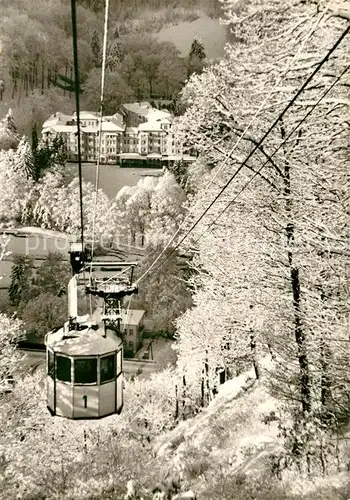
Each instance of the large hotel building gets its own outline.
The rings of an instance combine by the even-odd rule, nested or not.
[[[173,131],[173,126],[176,120],[169,111],[155,109],[147,102],[129,103],[121,105],[119,111],[111,116],[103,116],[102,124],[101,162],[117,164],[121,166],[159,166],[166,162],[181,160],[188,162],[194,161],[195,157],[184,153],[181,143],[177,140]],[[49,139],[59,133],[65,141],[67,160],[75,162],[78,158],[77,123],[75,113],[70,116],[58,112],[53,115],[43,124],[42,137]],[[97,162],[99,135],[99,114],[94,112],[80,111],[81,151],[82,160],[86,162]]]

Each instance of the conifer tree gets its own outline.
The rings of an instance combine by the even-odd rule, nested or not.
[[[96,67],[100,67],[101,65],[101,50],[102,50],[100,38],[97,30],[95,29],[92,36],[91,43],[91,48],[94,58],[94,62]]]
[[[32,276],[33,266],[33,260],[31,257],[24,255],[14,255],[13,262],[13,266],[11,272],[11,281],[10,286],[8,290],[8,294],[10,302],[13,306],[17,307],[24,301],[28,298],[28,293],[30,285],[30,281]]]
[[[188,79],[194,72],[200,74],[204,67],[206,56],[203,44],[198,38],[194,38],[189,52],[187,70],[187,75]]]
[[[36,122],[33,122],[32,127],[32,149],[34,156],[36,153],[38,148],[39,142],[37,131]]]
[[[16,152],[16,156],[15,165],[18,170],[25,172],[26,177],[35,180],[36,174],[35,156],[34,155],[31,147],[26,137],[23,136],[19,144]]]
[[[124,57],[123,50],[120,42],[117,38],[114,41],[108,44],[107,49],[107,58],[106,65],[108,69],[112,71],[116,70],[117,66],[123,61]]]
[[[19,139],[18,132],[11,109],[11,107],[0,125],[0,150],[15,149],[19,143]]]
[[[190,49],[189,56],[190,58],[195,56],[199,58],[197,59],[204,60],[206,57],[203,44],[196,36],[193,41]]]
[[[188,177],[188,165],[182,160],[178,160],[168,167],[168,169],[174,176],[176,181],[182,188],[186,190],[186,186]]]

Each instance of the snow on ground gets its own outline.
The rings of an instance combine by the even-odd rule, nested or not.
[[[186,464],[186,457],[189,449],[195,449],[206,456],[209,462],[222,465],[227,474],[243,473],[254,474],[263,469],[268,465],[266,457],[280,448],[281,443],[278,437],[278,431],[276,422],[264,423],[262,419],[277,408],[277,401],[269,395],[262,381],[256,381],[252,370],[228,381],[220,387],[218,394],[215,398],[203,412],[191,419],[180,423],[177,427],[166,435],[159,438],[155,447],[155,452],[160,456],[166,458],[171,456],[175,466],[181,468],[181,464]]]
[[[226,28],[222,25],[218,19],[212,19],[204,15],[193,21],[183,22],[173,26],[165,27],[158,33],[158,40],[163,41],[172,42],[180,51],[182,56],[187,56],[194,38],[196,37],[200,39],[203,43],[206,54],[209,59],[215,59],[224,56],[224,46],[226,42]],[[182,36],[178,36],[180,32]]]
[[[199,414],[191,419],[181,422],[176,428],[157,439],[154,450],[159,459],[172,464],[172,468],[181,474],[186,474],[191,466],[198,470],[206,463],[211,474],[215,474],[215,468],[227,478],[238,477],[242,474],[251,477],[255,481],[266,472],[271,476],[271,458],[283,450],[283,441],[279,434],[278,425],[276,419],[265,423],[263,419],[273,412],[278,413],[279,402],[269,394],[265,384],[264,376],[259,382],[255,379],[253,369],[223,384],[214,400]],[[321,494],[316,498],[331,499],[339,491],[344,490],[348,481],[348,472],[340,472],[323,478],[318,475],[308,478],[299,474],[294,469],[284,471],[281,485],[292,495],[302,498],[308,494]],[[199,475],[197,483],[192,485],[199,495],[205,491],[204,476]],[[267,357],[262,363],[262,371],[272,371],[273,364]],[[346,462],[342,467],[346,470]],[[350,439],[347,445],[350,449]]]
[[[162,174],[162,169],[150,168],[122,168],[116,165],[106,164],[108,165],[101,165],[99,176],[99,186],[109,198],[113,199],[122,187],[127,186],[135,186],[141,178],[149,175],[153,176]],[[96,166],[94,163],[84,163],[82,166],[82,173],[84,181],[95,184]],[[75,163],[69,163],[66,168],[75,178],[78,174],[78,165]]]

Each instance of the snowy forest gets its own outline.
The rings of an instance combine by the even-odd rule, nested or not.
[[[100,190],[96,214],[94,210],[94,186],[84,182],[83,189],[87,238],[105,241],[107,246],[124,239],[147,248],[138,276],[150,270],[137,300],[154,313],[158,330],[172,334],[177,363],[147,377],[124,380],[124,411],[103,419],[76,421],[52,416],[47,412],[44,372],[18,373],[21,355],[16,348],[32,321],[27,301],[13,301],[10,309],[0,315],[0,490],[5,498],[41,499],[246,500],[342,500],[350,498],[350,416],[349,283],[347,272],[349,257],[349,169],[350,9],[347,1],[329,0],[221,0],[221,15],[231,36],[222,59],[185,75],[185,84],[178,96],[182,111],[176,131],[187,148],[198,151],[198,159],[188,167],[180,161],[157,178],[144,178],[135,186],[122,188],[112,201]],[[26,224],[75,235],[79,233],[79,182],[67,173],[59,137],[50,146],[38,138],[34,126],[31,137],[23,136],[10,109],[5,111],[0,130],[0,220],[3,228]],[[1,237],[0,260],[7,255],[7,237]],[[84,7],[99,12],[101,2],[84,1]],[[225,382],[218,379],[218,372],[225,373]],[[124,2],[114,2],[123,11]],[[20,282],[13,298],[21,291]]]
[[[69,113],[74,103],[74,85],[70,4],[70,0],[60,0],[56,2],[41,0],[35,3],[19,0],[2,2],[2,33],[0,47],[0,113],[6,114],[6,105],[10,102],[20,133],[29,134],[34,121],[39,128],[47,117],[58,110]],[[182,54],[174,43],[161,41],[156,37],[162,28],[193,20],[203,15],[218,18],[220,10],[219,0],[146,1],[140,0],[110,1],[110,13],[105,92],[105,112],[112,115],[119,104],[136,100],[143,100],[155,97],[177,102],[177,96],[189,74],[202,65],[201,60],[193,60],[189,53]],[[80,63],[80,89],[82,102],[86,109],[95,109],[99,103],[99,78],[102,54],[104,2],[100,0],[82,0],[77,2]]]

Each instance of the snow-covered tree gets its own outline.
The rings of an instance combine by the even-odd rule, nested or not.
[[[16,158],[15,165],[19,172],[23,171],[28,179],[34,177],[35,167],[35,158],[31,147],[26,137],[27,136],[23,136],[18,146],[15,154]]]
[[[0,160],[0,220],[10,223],[17,221],[21,221],[22,217],[25,213],[30,202],[31,191],[32,187],[32,181],[27,176],[23,164],[22,154],[10,150],[3,154]]]
[[[18,371],[21,356],[16,349],[16,343],[23,338],[23,334],[22,325],[20,321],[13,318],[10,318],[4,314],[0,313],[0,395],[2,395],[6,392],[11,390],[14,375],[16,371]]]
[[[132,382],[127,382],[125,392],[127,400],[121,419],[121,425],[128,428],[131,435],[138,440],[149,441],[165,430],[171,429],[175,425],[176,397],[175,388],[177,381],[177,375],[173,369],[169,368],[159,373],[155,373],[151,375],[150,379],[137,379]]]
[[[16,343],[23,338],[23,330],[21,321],[14,318],[11,318],[1,313],[0,316],[0,396],[7,392],[11,391],[13,387],[13,377],[19,366],[19,362],[22,357],[16,349]],[[3,237],[0,240],[0,263],[8,254],[7,249],[8,239],[9,238]],[[2,276],[0,276],[1,281]]]
[[[186,198],[184,191],[176,181],[175,177],[171,172],[165,171],[156,186],[151,200],[150,209],[150,220],[149,229],[146,235],[148,242],[154,245],[161,244],[166,245],[168,241],[175,233],[183,220],[184,212],[184,205]]]
[[[29,298],[29,288],[31,283],[34,265],[34,261],[31,256],[25,255],[15,254],[13,257],[13,265],[11,271],[11,281],[10,285],[8,289],[8,295],[11,305],[18,307],[21,303],[26,302]]]
[[[152,321],[154,331],[168,335],[174,334],[174,321],[184,311],[190,306],[191,302],[190,294],[185,281],[187,266],[183,259],[180,258],[177,252],[170,254],[171,248],[146,276],[143,281],[136,299],[138,307],[146,309],[148,315]],[[147,245],[145,255],[137,269],[137,275],[140,276],[151,266],[162,251],[164,247],[161,245]],[[160,265],[164,260],[164,265]]]
[[[114,205],[116,209],[117,214],[116,225],[116,237],[120,240],[127,241],[130,237],[131,244],[135,243],[136,236],[137,232],[136,230],[136,226],[131,208],[129,204],[127,209],[127,204],[133,194],[137,192],[137,186],[129,187],[131,186],[125,186],[119,190],[116,196],[114,201]]]
[[[348,252],[346,248],[346,149],[348,145],[348,77],[344,77],[315,108],[311,117],[289,138],[294,128],[350,61],[345,39],[324,67],[232,182],[193,233],[188,246],[198,253],[196,286],[198,305],[179,322],[180,345],[189,357],[193,345],[198,345],[198,371],[206,354],[201,344],[211,345],[207,324],[213,323],[219,345],[223,336],[215,321],[216,316],[225,318],[225,302],[231,304],[231,340],[243,354],[260,342],[262,351],[271,351],[276,359],[276,369],[271,382],[280,397],[288,402],[289,411],[308,420],[310,413],[324,420],[331,414],[343,419],[347,401],[346,392],[349,388],[348,359],[344,347],[346,340],[346,290],[344,270]],[[195,200],[194,221],[227,182],[275,119],[345,28],[349,14],[339,8],[324,9],[326,2],[300,3],[261,0],[257,2],[246,2],[236,10],[233,2],[226,2],[227,21],[236,36],[236,42],[227,48],[227,55],[224,60],[191,79],[183,93],[188,108],[180,124],[180,130],[188,145],[196,148],[212,171],[210,187],[199,190]],[[215,288],[216,282],[223,283],[223,301]],[[284,139],[288,140],[271,159],[271,155]],[[259,331],[258,337],[250,344],[251,332]],[[249,125],[244,137],[236,142]],[[265,169],[258,171],[266,161]],[[218,361],[213,354],[214,366]]]
[[[63,171],[57,170],[55,171],[49,170],[41,180],[36,185],[36,201],[33,208],[33,221],[42,227],[53,229],[77,235],[77,237],[80,233],[80,225],[79,182],[76,178],[67,185],[65,179]],[[94,233],[95,242],[99,241],[102,246],[110,241],[111,237],[114,232],[114,206],[102,190],[98,191],[96,204],[96,196],[94,186],[90,183],[83,183],[83,196],[84,230],[87,240],[91,239]]]
[[[16,148],[19,142],[19,138],[16,125],[13,116],[12,111],[13,110],[9,109],[8,113],[2,121],[0,125],[0,150],[7,150]]]
[[[97,30],[95,29],[92,35],[91,42],[91,48],[94,58],[94,62],[96,67],[100,67],[101,65],[102,60],[101,53],[102,55],[102,50],[101,41]]]
[[[166,171],[160,178],[148,177],[141,179],[136,186],[124,186],[118,193],[115,199],[115,208],[117,215],[117,233],[131,240],[132,245],[138,237],[142,246],[146,242],[154,245],[165,244],[176,231],[182,221],[186,197],[184,192],[172,173]]]
[[[139,180],[136,186],[125,186],[117,193],[115,200],[115,205],[117,213],[117,224],[118,226],[117,233],[125,238],[130,238],[132,244],[135,243],[137,236],[141,245],[144,245],[146,233],[149,227],[150,223],[151,200],[153,196],[155,188],[157,184],[157,179],[153,177],[146,177]]]

